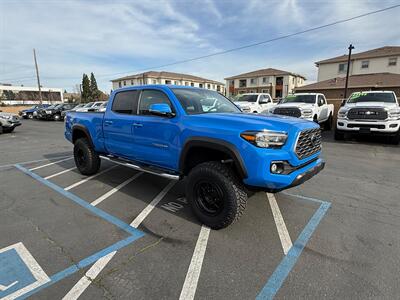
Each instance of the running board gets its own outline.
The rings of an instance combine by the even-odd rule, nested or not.
[[[180,176],[172,174],[167,173],[162,170],[159,170],[134,164],[123,159],[111,156],[106,156],[100,155],[100,158],[111,161],[120,165],[125,166],[130,168],[148,173],[162,177],[174,180],[179,180]]]

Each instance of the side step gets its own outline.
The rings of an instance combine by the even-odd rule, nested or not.
[[[179,180],[181,176],[168,173],[161,169],[148,167],[134,164],[126,160],[119,158],[111,156],[106,156],[100,155],[100,158],[111,161],[120,165],[122,165],[130,168],[148,173],[155,175],[173,180]]]

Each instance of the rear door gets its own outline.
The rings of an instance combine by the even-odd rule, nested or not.
[[[106,110],[103,121],[103,129],[105,145],[106,148],[109,153],[117,156],[134,160],[136,158],[133,149],[133,130],[136,118],[137,118],[136,112],[137,112],[138,99],[140,92],[139,90],[128,90],[126,91],[122,91],[115,93],[111,106]]]
[[[172,113],[176,111],[170,99],[163,91],[155,89],[144,89],[141,93],[139,104],[138,113],[134,127],[134,135],[135,145],[134,150],[136,158],[143,162],[169,169],[176,169],[177,165],[178,150],[177,147],[180,130],[177,121],[177,117],[156,116],[149,113],[149,109],[152,104],[161,103],[166,103],[171,107]]]

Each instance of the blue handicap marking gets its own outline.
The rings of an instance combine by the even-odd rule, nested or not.
[[[21,242],[2,249],[0,249],[0,299],[6,298],[7,299],[13,299],[27,292],[50,280],[33,257]]]

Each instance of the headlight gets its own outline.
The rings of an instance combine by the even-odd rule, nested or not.
[[[394,119],[395,120],[400,119],[400,108],[396,108],[394,109],[390,109],[388,113],[388,115],[390,119]]]
[[[7,120],[13,119],[12,118],[12,116],[8,116],[6,115],[1,117]]]
[[[250,143],[258,147],[263,148],[278,148],[282,147],[285,143],[287,139],[287,134],[286,132],[274,131],[265,130],[263,131],[246,131],[242,133],[241,132],[241,137]]]
[[[45,113],[48,114],[52,114],[52,111],[50,110],[46,110]]]
[[[348,109],[345,109],[341,108],[340,110],[339,108],[338,115],[338,119],[342,119],[347,117],[347,115]]]
[[[313,112],[311,109],[303,109],[305,110],[301,110],[301,113],[302,117],[311,117]]]

